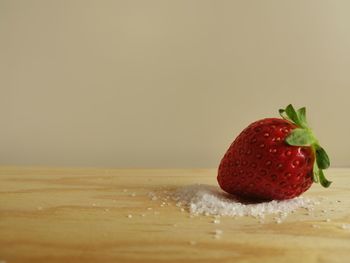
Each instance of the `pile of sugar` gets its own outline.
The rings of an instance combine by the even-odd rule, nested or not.
[[[293,199],[281,201],[272,200],[274,201],[255,203],[242,203],[230,195],[227,194],[217,187],[208,185],[202,185],[190,185],[177,189],[173,194],[172,199],[176,202],[176,206],[188,209],[191,214],[197,215],[201,214],[217,216],[229,216],[233,217],[240,216],[252,216],[258,218],[264,218],[265,215],[278,214],[279,216],[278,220],[284,218],[289,214],[300,208],[304,208],[310,211],[317,202],[304,197],[297,197]]]

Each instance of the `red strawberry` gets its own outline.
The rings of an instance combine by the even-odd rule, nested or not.
[[[325,151],[319,144],[317,140],[308,126],[305,115],[306,111],[304,107],[296,111],[292,105],[288,105],[285,109],[279,111],[283,119],[273,118],[262,119],[249,125],[234,141],[225,154],[219,166],[217,179],[220,186],[223,190],[231,194],[246,198],[269,200],[280,200],[293,198],[308,190],[313,182],[320,182],[322,186],[327,187],[331,184],[325,177],[322,170],[328,168],[330,164],[329,159]]]

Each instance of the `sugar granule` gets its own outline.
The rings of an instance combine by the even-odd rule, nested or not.
[[[214,233],[213,231],[214,237],[216,239],[220,239],[222,234],[223,234],[223,231],[219,229],[215,229]]]
[[[176,190],[173,195],[173,200],[177,202],[177,206],[187,208],[190,213],[197,215],[201,214],[219,216],[229,216],[233,217],[240,216],[251,216],[259,218],[264,218],[265,215],[273,214],[277,214],[280,216],[276,223],[280,223],[281,218],[285,218],[290,213],[300,208],[311,210],[316,203],[312,200],[304,197],[297,197],[289,200],[279,201],[274,200],[269,202],[251,203],[247,202],[243,203],[236,198],[222,191],[219,187],[207,185],[202,185],[192,185],[183,187]]]
[[[152,201],[156,201],[158,198],[156,194],[157,193],[151,192],[149,192],[148,195],[151,199]]]
[[[220,224],[220,220],[219,219],[215,219],[211,222],[215,224]]]
[[[342,224],[341,227],[343,229],[350,230],[350,224]]]
[[[223,231],[219,229],[216,229],[214,232],[215,235],[219,235],[223,234]]]

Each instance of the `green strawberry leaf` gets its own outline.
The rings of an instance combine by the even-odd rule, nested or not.
[[[282,118],[292,122],[294,121],[290,119],[287,115],[285,109],[279,109],[279,113]]]
[[[328,181],[323,173],[323,169],[327,169],[330,165],[330,160],[325,150],[319,145],[318,141],[314,135],[307,122],[306,115],[306,109],[304,106],[296,111],[290,103],[285,109],[280,109],[279,113],[282,118],[291,122],[295,124],[298,127],[292,130],[291,130],[290,134],[286,137],[285,142],[290,145],[295,146],[301,146],[310,147],[315,155],[315,160],[313,166],[313,181],[317,183],[318,182],[325,187],[329,187],[332,182]]]
[[[286,108],[285,110],[288,117],[294,121],[296,124],[298,120],[298,116],[293,106],[291,105],[293,104],[289,104]]]
[[[319,169],[319,168],[316,162],[314,163],[313,172],[313,181],[316,183],[320,182],[320,183],[323,187],[328,188],[331,184],[332,182],[326,179],[322,169]]]
[[[313,181],[316,183],[320,182],[319,181],[319,169],[317,165],[317,162],[314,162],[313,169]]]
[[[328,188],[331,184],[332,182],[327,180],[325,177],[324,172],[323,174],[323,170],[320,169],[319,172],[319,178],[320,182],[323,187]]]
[[[286,108],[285,110],[288,117],[296,124],[297,124],[297,126],[303,127],[303,126],[300,120],[299,121],[299,117],[297,113],[292,105],[293,104],[289,104]]]
[[[326,152],[319,144],[315,136],[309,126],[306,119],[306,109],[304,106],[296,111],[290,103],[285,109],[281,109],[278,111],[282,118],[291,122],[295,124],[298,128],[293,129],[286,138],[285,141],[288,144],[294,146],[301,146],[310,147],[315,155],[315,161],[313,165],[313,180],[315,183],[319,183],[324,187],[329,187],[332,182],[328,181],[323,173],[323,169],[327,169],[330,165],[330,161],[328,156]]]
[[[306,128],[307,127],[306,114],[306,109],[307,108],[303,107],[297,110],[297,112],[298,118],[302,127]]]
[[[328,156],[326,152],[322,147],[318,146],[316,146],[316,160],[317,164],[320,169],[327,169],[330,165],[330,161]]]
[[[316,142],[315,141],[315,140],[311,133],[308,130],[300,128],[293,129],[286,139],[286,141],[289,145],[298,146],[309,146]]]

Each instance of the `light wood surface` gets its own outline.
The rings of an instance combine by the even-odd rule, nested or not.
[[[304,195],[322,200],[311,214],[302,209],[290,215],[281,224],[277,224],[273,218],[268,218],[261,224],[257,219],[244,217],[236,219],[227,217],[221,218],[221,224],[212,224],[213,218],[205,216],[191,217],[187,211],[181,212],[179,208],[172,204],[163,206],[160,200],[151,201],[148,195],[150,191],[170,190],[182,186],[197,183],[216,185],[216,169],[168,170],[75,169],[30,168],[2,167],[0,171],[0,262],[111,262],[279,262],[350,262],[350,229],[346,229],[350,221],[350,169],[331,169],[327,176],[334,182],[331,188],[325,189],[316,184]],[[217,240],[212,233],[218,228],[224,232]]]

